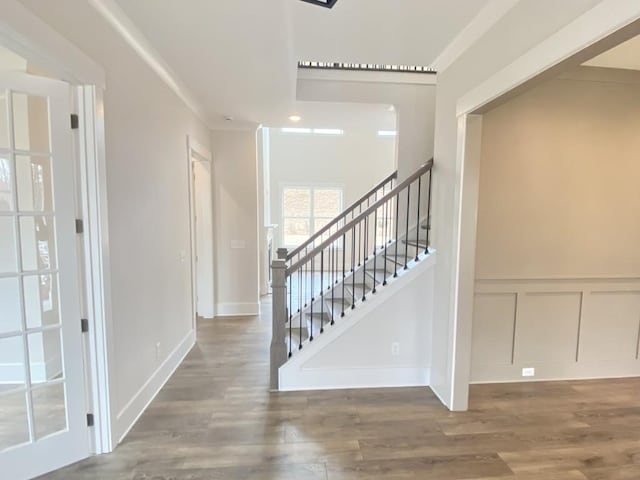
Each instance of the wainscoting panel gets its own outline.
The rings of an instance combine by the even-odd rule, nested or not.
[[[585,306],[583,314],[579,351],[579,361],[603,361],[634,360],[638,358],[638,334],[640,330],[640,292],[593,292],[585,300]]]
[[[472,383],[504,382],[640,376],[639,348],[640,344],[640,278],[613,278],[553,279],[477,279],[474,312],[471,376]],[[535,368],[534,376],[523,377],[523,368]]]
[[[472,364],[499,365],[511,365],[513,361],[513,342],[517,301],[517,294],[513,293],[477,294],[475,298],[473,331],[472,358]]]

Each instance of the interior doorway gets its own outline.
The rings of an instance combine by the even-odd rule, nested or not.
[[[212,173],[211,155],[210,150],[189,138],[188,143],[188,157],[191,173],[190,177],[191,205],[192,266],[193,274],[194,310],[195,316],[209,319],[214,317],[215,312],[214,295],[213,222]]]
[[[71,88],[66,82],[16,72],[0,72],[0,408],[0,463],[9,478],[30,478],[85,458],[90,452],[82,333],[78,322],[81,317],[80,263],[74,221],[76,215],[75,182],[72,131],[69,123]]]

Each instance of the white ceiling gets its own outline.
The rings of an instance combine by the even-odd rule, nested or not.
[[[167,64],[203,107],[208,122],[214,126],[229,126],[223,116],[232,116],[237,124],[253,123],[276,124],[301,107],[295,102],[296,66],[298,60],[307,60],[418,65],[430,65],[446,47],[490,0],[339,0],[333,9],[322,8],[297,0],[191,0],[187,2],[172,0],[115,0],[119,6]]]
[[[584,63],[585,66],[626,69],[635,70],[640,70],[640,36],[635,37]]]

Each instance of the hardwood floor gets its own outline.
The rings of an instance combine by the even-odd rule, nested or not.
[[[380,389],[281,393],[268,393],[269,314],[260,317],[219,319],[199,323],[198,344],[114,454],[92,458],[42,478],[66,480],[91,479],[126,480],[321,480],[357,479],[518,480],[640,480],[640,379],[472,386],[470,412],[449,413],[427,388]]]

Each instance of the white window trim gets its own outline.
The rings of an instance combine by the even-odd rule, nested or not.
[[[280,183],[280,208],[282,228],[280,228],[280,243],[283,248],[296,248],[298,245],[289,244],[285,243],[285,218],[307,218],[310,220],[311,234],[312,236],[315,232],[313,228],[315,217],[313,214],[314,209],[313,200],[313,191],[316,189],[329,189],[338,190],[340,193],[339,213],[343,211],[344,205],[344,184],[302,182],[293,182],[289,183]],[[288,217],[285,215],[284,200],[284,193],[286,189],[293,189],[291,188],[310,189],[312,193],[311,195],[310,216],[308,217]],[[321,219],[326,217],[317,217]]]

